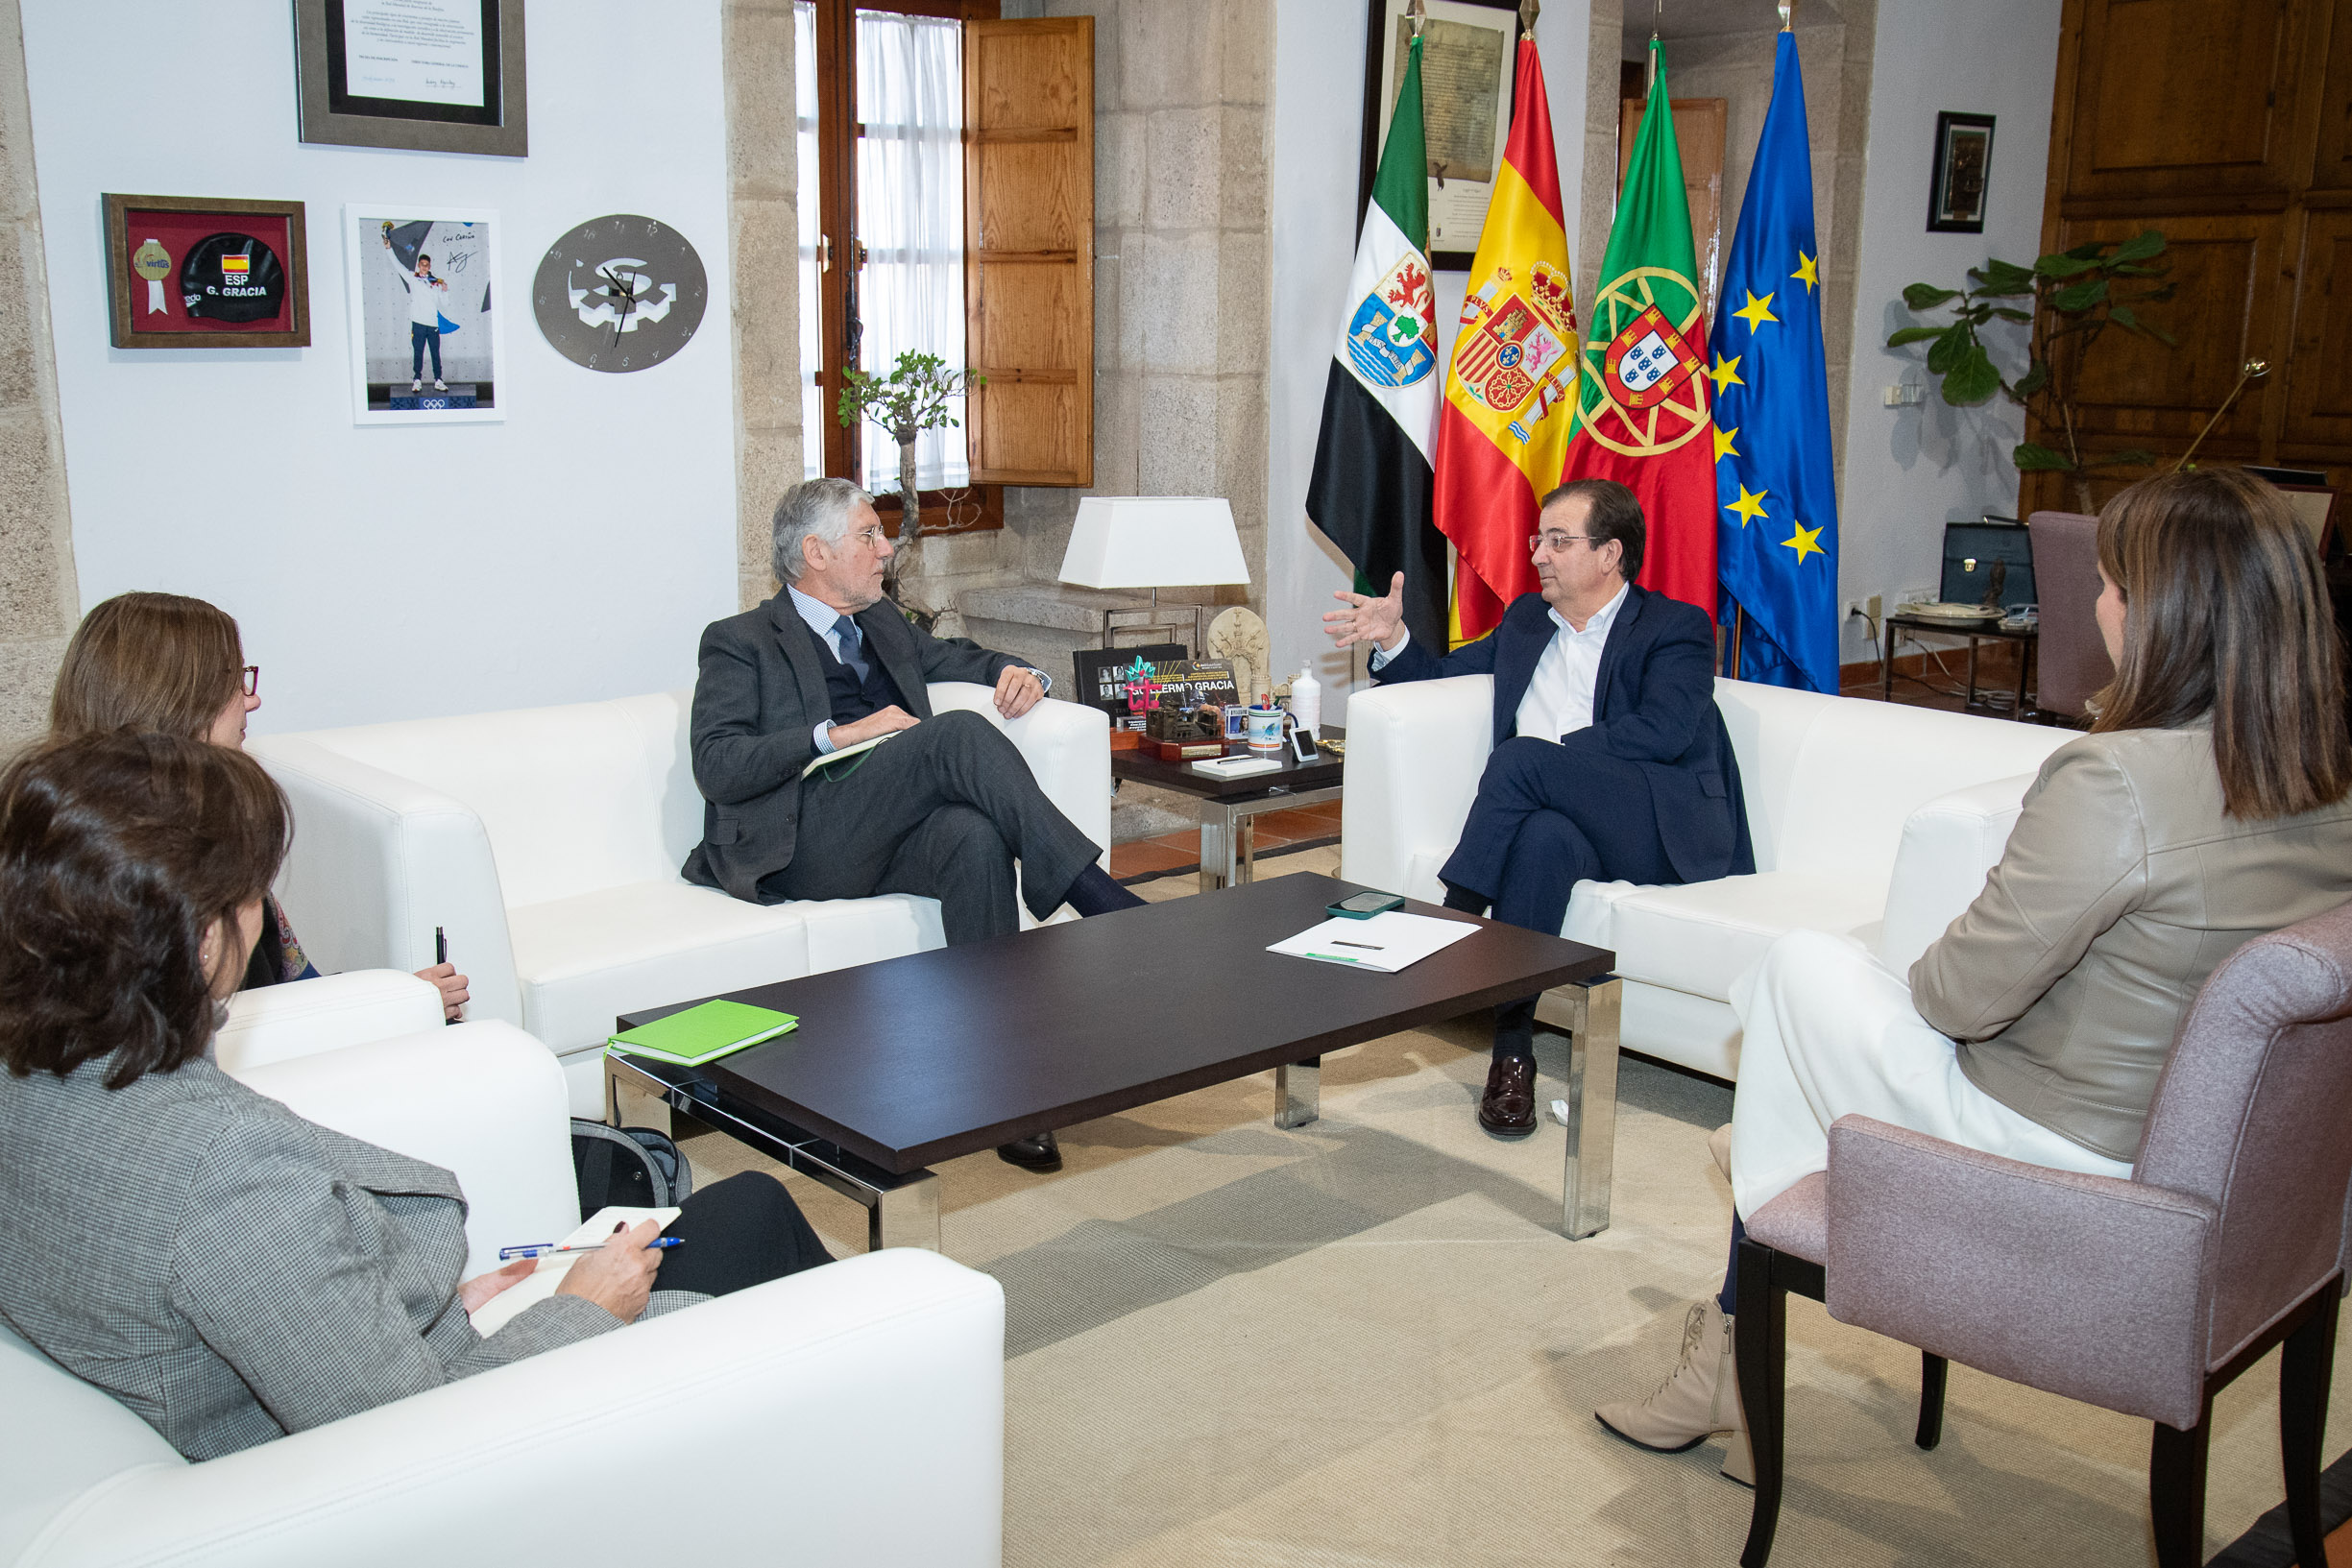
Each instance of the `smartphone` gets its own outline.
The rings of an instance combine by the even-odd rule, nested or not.
[[[1375,891],[1365,891],[1326,906],[1327,914],[1335,917],[1368,919],[1376,914],[1401,907],[1405,900],[1400,896]]]
[[[1296,761],[1301,764],[1313,762],[1320,760],[1321,753],[1314,732],[1302,727],[1292,730],[1289,736],[1290,746]]]

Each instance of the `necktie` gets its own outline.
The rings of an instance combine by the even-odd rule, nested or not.
[[[862,685],[868,674],[868,666],[861,654],[861,633],[851,615],[845,614],[837,616],[835,628],[840,659]]]

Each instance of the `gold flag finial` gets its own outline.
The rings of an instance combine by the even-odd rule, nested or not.
[[[1424,0],[1411,0],[1407,14],[1411,36],[1417,38],[1420,37],[1427,21]]]
[[[1517,10],[1522,36],[1532,36],[1540,11],[1540,0],[1521,0]]]
[[[1781,32],[1793,32],[1793,12],[1796,0],[1780,0],[1778,9],[1781,19]]]

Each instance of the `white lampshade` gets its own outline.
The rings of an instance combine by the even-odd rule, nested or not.
[[[1081,498],[1059,575],[1060,582],[1101,589],[1247,584],[1250,581],[1227,500],[1216,497],[1088,496]]]

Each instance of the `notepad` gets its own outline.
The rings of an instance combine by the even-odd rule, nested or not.
[[[541,1257],[534,1272],[492,1298],[469,1317],[475,1331],[487,1338],[530,1306],[553,1296],[570,1268],[585,1254],[576,1254]],[[617,1225],[633,1225],[650,1218],[659,1219],[664,1230],[683,1212],[677,1207],[648,1208],[608,1205],[570,1233],[553,1240],[559,1246],[582,1246],[608,1240]],[[549,1238],[527,1238],[532,1242]]]
[[[608,1045],[624,1052],[683,1066],[700,1066],[795,1029],[798,1018],[778,1011],[724,1000],[714,1000],[609,1037]]]
[[[1364,919],[1333,917],[1285,941],[1270,945],[1268,952],[1365,968],[1382,973],[1395,973],[1476,932],[1477,925],[1391,910]]]
[[[833,751],[816,757],[804,766],[803,775],[818,772],[839,762],[861,756],[897,735],[907,733],[903,730],[886,732],[864,740],[840,746]]]

